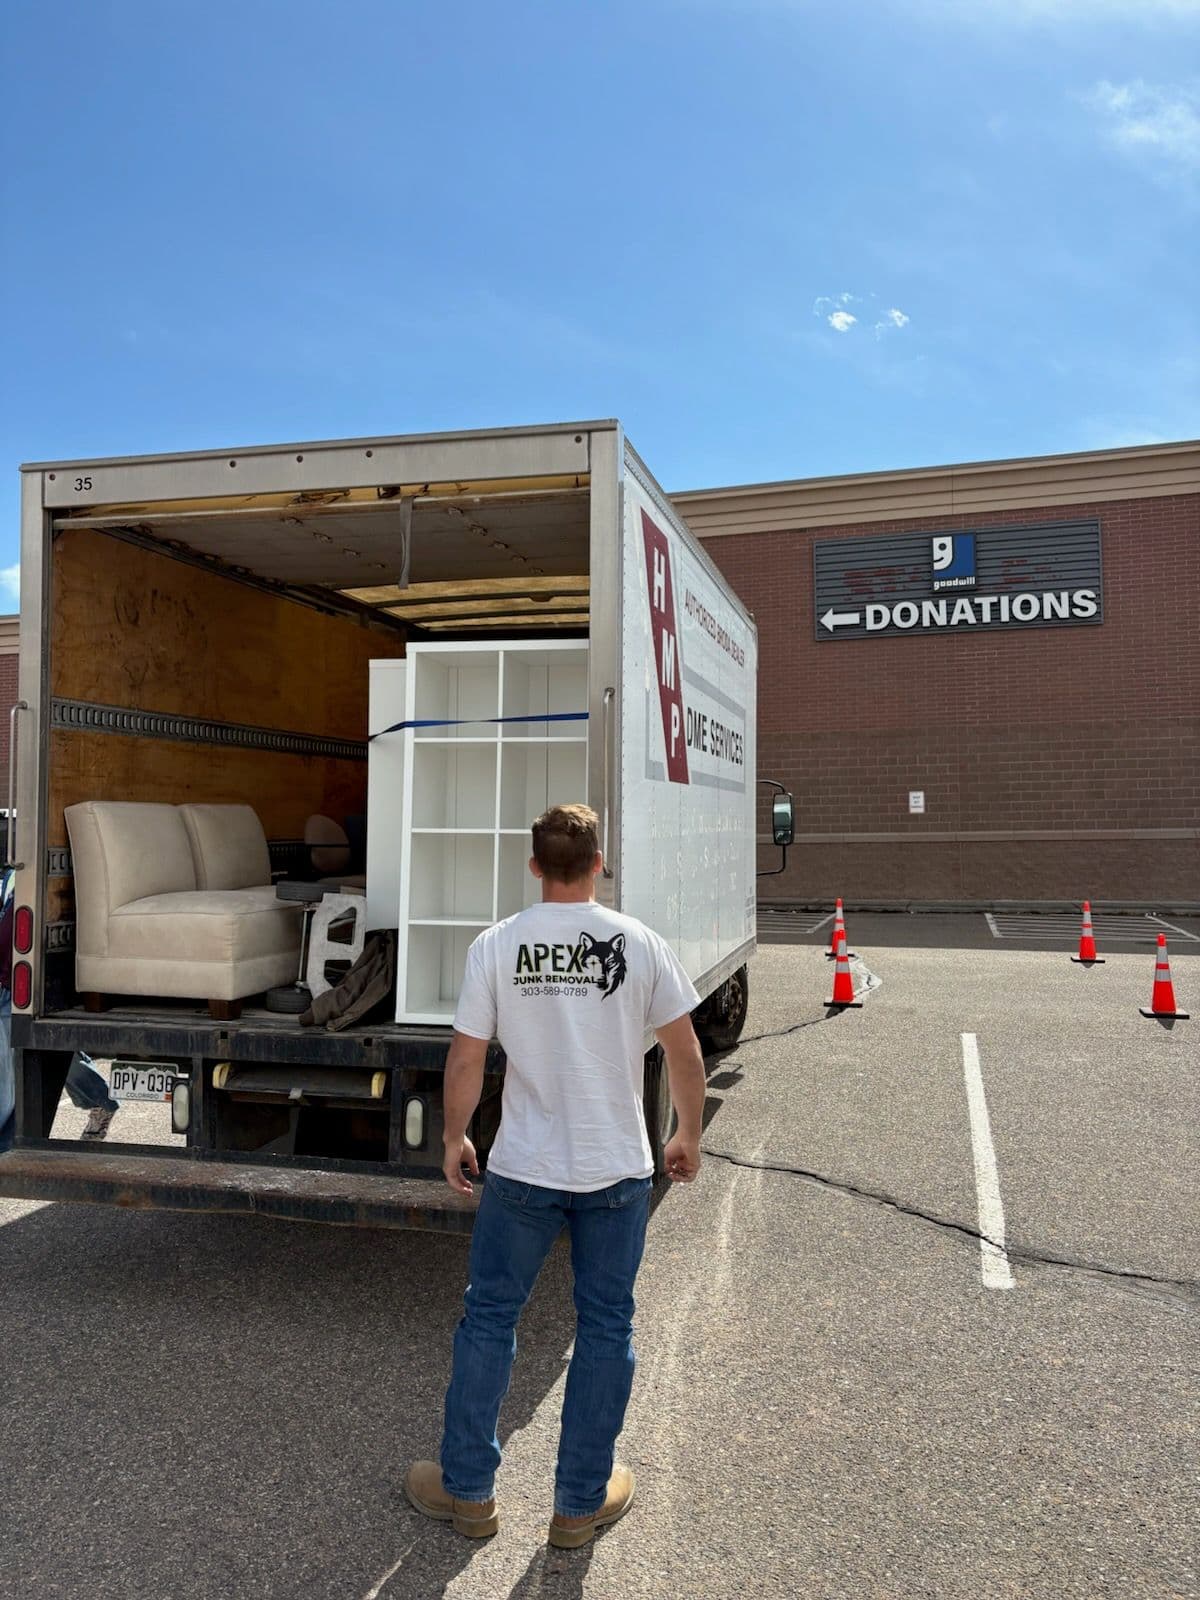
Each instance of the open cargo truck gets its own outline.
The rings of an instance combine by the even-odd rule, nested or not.
[[[466,1230],[473,1210],[442,1182],[440,1088],[458,970],[473,929],[528,902],[528,822],[545,804],[585,798],[601,817],[606,867],[597,894],[668,938],[703,997],[697,1028],[715,1044],[732,1044],[745,1018],[746,964],[755,949],[755,625],[612,421],[574,424],[29,466],[23,469],[20,700],[13,709],[10,862],[17,867],[13,997],[16,1145],[0,1158],[0,1194]],[[305,818],[366,813],[369,860],[390,863],[399,900],[373,882],[373,922],[397,928],[400,974],[394,1014],[338,1032],[303,1026],[252,998],[224,1013],[197,998],[85,997],[76,986],[76,909],[65,810],[84,801],[250,804],[264,825],[276,877],[295,873]],[[122,1143],[120,1115],[106,1144],[51,1137],[72,1052],[163,1065],[172,1127],[159,1142]],[[368,681],[404,660],[401,728],[368,741]],[[662,1059],[647,1052],[644,1106],[658,1160],[671,1115]],[[496,1127],[504,1057],[494,1044],[473,1136],[484,1157]],[[467,864],[475,889],[467,916],[454,898]],[[503,719],[524,712],[530,733]]]

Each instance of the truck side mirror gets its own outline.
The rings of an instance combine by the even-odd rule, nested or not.
[[[773,841],[775,845],[784,847],[791,846],[794,841],[794,813],[793,796],[789,793],[781,793],[774,797],[772,809],[772,821]]]

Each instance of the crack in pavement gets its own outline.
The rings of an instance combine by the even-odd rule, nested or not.
[[[765,1032],[753,1035],[742,1035],[733,1047],[717,1052],[723,1060],[744,1046],[765,1040],[783,1038],[831,1019],[824,1014],[790,1025],[783,1029]]]
[[[1063,1269],[1094,1276],[1155,1295],[1164,1290],[1186,1306],[1200,1308],[1200,1281],[1164,1277],[1070,1257],[1054,1255],[1009,1242],[999,1243],[969,1224],[946,1218],[903,1201],[883,1191],[877,1191],[793,1165],[763,1161],[702,1145],[701,1153],[734,1166],[795,1176],[818,1187],[878,1206],[960,1236],[976,1245],[982,1242],[1005,1252],[1011,1261],[1029,1265]]]
[[[717,1053],[723,1058],[733,1054],[743,1046],[766,1040],[784,1038],[810,1027],[835,1020],[845,1013],[838,1008],[830,1006],[819,1015],[805,1019],[778,1030],[770,1030],[752,1035],[742,1035],[733,1046]],[[855,990],[856,998],[864,999],[875,992],[882,986],[883,980],[868,968],[860,958],[856,957],[851,964],[862,979],[861,986]]]
[[[887,1209],[961,1237],[976,1245],[983,1243],[1006,1254],[1011,1262],[1060,1269],[1097,1277],[1159,1298],[1164,1293],[1185,1306],[1200,1308],[1200,1280],[1174,1279],[1050,1253],[992,1239],[978,1228],[921,1209],[883,1191],[876,1191],[793,1165],[770,1163],[701,1145],[702,1153],[740,1167],[795,1176],[812,1185]],[[835,1019],[843,1013],[830,1008],[818,1016],[807,1018],[781,1029],[741,1037],[731,1049],[720,1052],[722,1059],[735,1055],[742,1046],[773,1039],[780,1039]],[[881,987],[882,980],[857,957],[853,964],[864,981],[858,993],[865,997]]]

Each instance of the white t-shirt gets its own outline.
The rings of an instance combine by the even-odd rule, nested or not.
[[[543,902],[489,928],[471,944],[453,1027],[477,1039],[498,1038],[507,1056],[500,1128],[488,1159],[489,1168],[504,1177],[550,1188],[586,1193],[653,1170],[642,1105],[645,1030],[663,1027],[695,1009],[700,997],[665,940],[636,920],[589,902]]]

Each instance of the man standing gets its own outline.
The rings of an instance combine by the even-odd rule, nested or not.
[[[594,899],[594,879],[602,867],[596,814],[584,805],[555,806],[533,823],[532,873],[542,881],[543,901],[485,931],[469,950],[444,1080],[444,1171],[451,1188],[468,1195],[480,1168],[466,1129],[480,1098],[488,1043],[497,1036],[507,1056],[501,1118],[474,1227],[464,1316],[456,1332],[440,1463],[417,1462],[405,1478],[405,1492],[415,1508],[473,1538],[494,1534],[499,1524],[493,1492],[500,1453],[496,1424],[516,1351],[516,1323],[550,1248],[565,1227],[570,1237],[578,1328],[567,1378],[549,1540],[558,1547],[579,1547],[631,1508],[634,1474],[613,1460],[633,1378],[633,1287],[644,1247],[653,1165],[642,1108],[644,1037],[652,1029],[663,1047],[679,1128],[664,1150],[671,1179],[690,1183],[697,1174],[705,1082],[702,1054],[689,1016],[700,998],[665,941],[636,920],[601,907]]]

